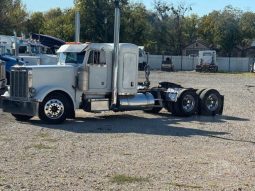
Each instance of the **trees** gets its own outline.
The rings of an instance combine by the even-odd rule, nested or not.
[[[240,44],[241,40],[241,35],[239,25],[240,17],[242,13],[238,10],[230,6],[228,6],[222,11],[214,11],[203,17],[202,18],[199,27],[199,33],[200,37],[210,44],[215,48],[218,48],[228,56],[231,56],[231,54],[233,50],[236,46]]]
[[[154,0],[154,10],[147,10],[143,4],[139,3],[133,3],[127,0],[121,0],[121,22],[120,41],[134,43],[140,45],[144,45],[146,49],[152,53],[159,54],[181,54],[184,47],[198,39],[205,41],[212,47],[217,49],[229,56],[235,47],[247,48],[255,37],[255,12],[243,12],[230,6],[225,7],[222,11],[213,11],[207,15],[200,17],[196,15],[188,15],[187,13],[191,10],[191,6],[183,4],[174,5],[161,0]],[[75,32],[74,25],[75,11],[79,11],[81,15],[81,42],[89,41],[94,42],[113,42],[114,0],[75,0],[73,8],[62,10],[58,8],[52,9],[44,13],[40,12],[35,12],[31,14],[27,13],[25,5],[21,4],[21,0],[1,0],[0,9],[0,34],[12,35],[15,29],[19,36],[21,32],[28,34],[31,32],[52,35],[67,41],[73,41]]]
[[[240,44],[243,49],[247,48],[252,42],[254,40],[255,36],[255,13],[251,12],[246,12],[241,15],[241,16],[239,24],[241,36],[241,44]]]
[[[147,44],[147,39],[149,35],[149,30],[148,13],[144,5],[140,4],[132,4],[128,6],[126,6],[126,7],[122,14],[123,15],[122,19],[122,23],[123,27],[122,29],[121,40],[124,42],[132,42],[139,45]]]
[[[50,35],[62,39],[66,41],[74,41],[74,9],[68,9],[63,11],[59,8],[55,8],[57,9],[52,9],[48,11],[48,12],[44,14],[44,18],[45,20],[43,29],[41,32],[41,33]]]
[[[31,14],[29,19],[27,21],[27,31],[29,32],[38,33],[38,34],[44,31],[44,28],[45,18],[42,12],[35,12]]]
[[[0,33],[7,34],[13,34],[14,29],[17,33],[26,32],[26,28],[25,25],[28,14],[27,14],[25,6],[21,3],[21,0],[1,0],[0,7],[0,16],[1,14],[0,21]]]
[[[103,42],[104,40],[105,34],[105,30],[112,30],[108,26],[108,22],[111,22],[112,24],[112,19],[109,19],[110,15],[109,13],[111,9],[110,2],[109,0],[103,0],[105,1],[99,0],[79,0],[75,1],[75,9],[80,11],[81,17],[81,39],[84,41]],[[107,23],[105,23],[106,19],[108,21]]]
[[[188,43],[189,44],[197,40],[198,38],[198,28],[200,20],[198,15],[194,14],[191,15],[186,17],[185,16],[183,23],[184,21],[183,26],[183,30],[184,34],[183,39],[184,37],[184,42]]]

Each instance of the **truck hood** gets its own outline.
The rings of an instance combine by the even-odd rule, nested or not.
[[[32,70],[32,79],[31,83],[32,87],[36,89],[37,94],[36,99],[37,97],[39,101],[40,99],[37,96],[39,96],[39,97],[46,92],[47,94],[47,91],[60,90],[70,93],[74,91],[73,87],[75,86],[76,81],[75,81],[77,73],[77,68],[69,65],[60,66],[56,65],[45,65],[43,66],[40,65],[36,66],[28,66],[24,67]]]
[[[71,65],[34,65],[30,66],[24,66],[22,67],[30,68],[36,70],[49,70],[47,69],[51,70],[55,70],[56,69],[61,70],[66,68],[67,69],[74,69],[75,67]]]

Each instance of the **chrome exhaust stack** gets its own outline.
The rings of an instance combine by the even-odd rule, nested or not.
[[[115,5],[115,13],[114,30],[114,57],[113,55],[114,60],[113,67],[112,84],[112,98],[111,107],[112,109],[116,109],[117,108],[118,90],[118,77],[119,59],[118,61],[119,55],[119,42],[120,24],[120,9],[119,0],[116,0],[114,1]]]
[[[80,15],[79,11],[76,11],[75,16],[75,42],[80,42]]]
[[[18,42],[17,35],[16,31],[12,32],[14,33],[14,41],[15,51],[14,49],[15,53],[15,58],[18,59],[19,53],[19,49],[18,45],[19,47],[17,40]]]

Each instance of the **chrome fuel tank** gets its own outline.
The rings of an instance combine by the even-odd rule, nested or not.
[[[133,96],[131,96],[119,97],[119,110],[123,111],[126,110],[137,110],[153,108],[155,105],[155,101],[154,97],[151,93],[147,92],[148,93],[139,93]]]

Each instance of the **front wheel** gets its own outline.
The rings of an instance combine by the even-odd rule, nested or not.
[[[12,114],[15,118],[17,121],[27,121],[31,119],[32,117],[33,119],[33,116],[29,116],[16,114]]]
[[[58,124],[62,123],[66,120],[69,108],[71,108],[68,99],[63,95],[59,93],[55,93],[47,96],[44,100],[44,101],[39,104],[39,118],[44,121],[50,124]]]

